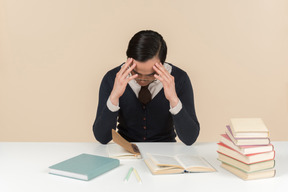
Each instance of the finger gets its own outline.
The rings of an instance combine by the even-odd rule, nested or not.
[[[132,58],[128,58],[126,62],[125,63],[122,68],[123,70],[122,71],[122,75],[128,68],[129,70],[129,66],[130,67],[133,60]]]
[[[127,69],[131,64],[133,60],[132,58],[128,58],[124,65],[122,66],[119,72],[120,72],[120,75],[122,75]]]
[[[124,78],[128,78],[127,77],[136,66],[135,62],[134,64],[133,62],[132,66],[131,66],[124,72],[122,77]]]
[[[168,71],[161,63],[156,63],[156,67],[157,67],[157,65],[160,70],[161,72],[162,70],[162,75],[163,79],[165,79],[169,85],[173,83],[174,83],[174,78]]]
[[[159,77],[161,77],[162,80],[167,82],[168,84],[169,80],[170,77],[168,76],[167,75],[166,73],[162,71],[158,68],[156,67],[158,66],[153,66],[154,71],[155,70]],[[169,73],[168,75],[170,75]],[[162,83],[164,83],[163,81]],[[167,72],[168,74],[168,71]]]
[[[157,63],[155,64],[156,68],[157,68],[162,72],[162,76],[164,76],[165,75],[168,79],[170,76],[170,74],[166,69],[161,63]]]
[[[162,83],[164,87],[164,83],[166,86],[166,83],[162,77],[158,74],[155,74],[154,77]]]
[[[136,75],[130,76],[130,77],[126,79],[127,83],[132,80],[138,77],[138,74],[134,74]]]

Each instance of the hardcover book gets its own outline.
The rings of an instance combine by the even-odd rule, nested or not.
[[[212,172],[216,171],[203,157],[188,155],[183,154],[181,155],[172,156],[168,156],[152,154],[147,154],[147,158],[144,160],[146,164],[152,173],[153,174],[167,174],[180,173],[201,172]]]
[[[274,150],[274,146],[271,143],[267,145],[246,145],[238,146],[234,144],[234,143],[227,134],[221,134],[220,141],[221,142],[239,152],[245,155],[246,154],[260,153],[265,152],[272,151]]]
[[[218,160],[220,160],[222,162],[237,168],[245,172],[250,173],[248,172],[253,172],[262,170],[274,168],[275,164],[275,160],[270,160],[262,162],[250,164],[246,164],[237,160],[220,153],[218,153]]]
[[[242,154],[226,145],[222,143],[218,143],[218,152],[225,155],[235,159],[242,162],[246,164],[251,164],[260,162],[264,161],[273,160],[275,157],[275,152],[274,150],[269,152],[258,153],[245,155]]]
[[[248,173],[234,167],[225,163],[222,163],[221,166],[222,167],[230,172],[244,180],[252,180],[257,179],[270,178],[275,176],[276,172],[276,170],[274,169],[269,169],[260,171],[252,172]]]
[[[66,160],[56,164],[49,167],[49,173],[61,176],[87,181],[92,179],[119,166],[120,162],[118,159],[114,159],[106,157],[99,156],[87,154],[82,154],[75,157]]]
[[[250,138],[248,137],[257,138],[265,138],[269,137],[269,132],[262,119],[260,118],[231,118],[230,121],[230,126],[233,136],[237,138]]]
[[[270,139],[268,137],[266,138],[253,138],[249,137],[245,138],[238,138],[234,137],[230,128],[230,126],[226,126],[226,133],[233,142],[234,144],[238,146],[249,145],[268,145],[270,143]]]

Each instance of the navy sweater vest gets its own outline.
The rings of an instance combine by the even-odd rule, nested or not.
[[[182,108],[178,114],[172,115],[169,111],[170,107],[169,102],[165,97],[163,88],[147,105],[142,105],[131,88],[128,84],[124,93],[119,100],[119,111],[115,112],[111,112],[108,108],[106,102],[109,97],[113,87],[115,77],[121,66],[114,68],[105,75],[101,83],[99,94],[99,99],[96,119],[93,126],[94,137],[100,142],[104,144],[108,143],[112,139],[111,130],[112,129],[118,128],[118,132],[126,139],[131,142],[175,142],[176,133],[181,141],[187,145],[193,144],[196,140],[199,134],[199,124],[195,112],[193,93],[192,85],[188,76],[184,71],[172,65],[172,70],[171,74],[175,79],[176,92],[182,103]]]

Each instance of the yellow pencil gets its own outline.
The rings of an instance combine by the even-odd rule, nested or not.
[[[142,181],[136,169],[134,167],[133,170],[136,176],[139,183],[142,183]]]

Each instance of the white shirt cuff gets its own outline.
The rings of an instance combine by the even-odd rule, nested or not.
[[[170,110],[169,110],[172,115],[175,115],[179,113],[182,108],[182,102],[180,100],[179,98],[178,104],[173,108],[172,109],[170,105]]]
[[[120,105],[116,106],[113,104],[112,103],[110,100],[110,96],[107,101],[107,106],[108,108],[111,112],[115,112],[119,110],[121,108],[118,106]]]

